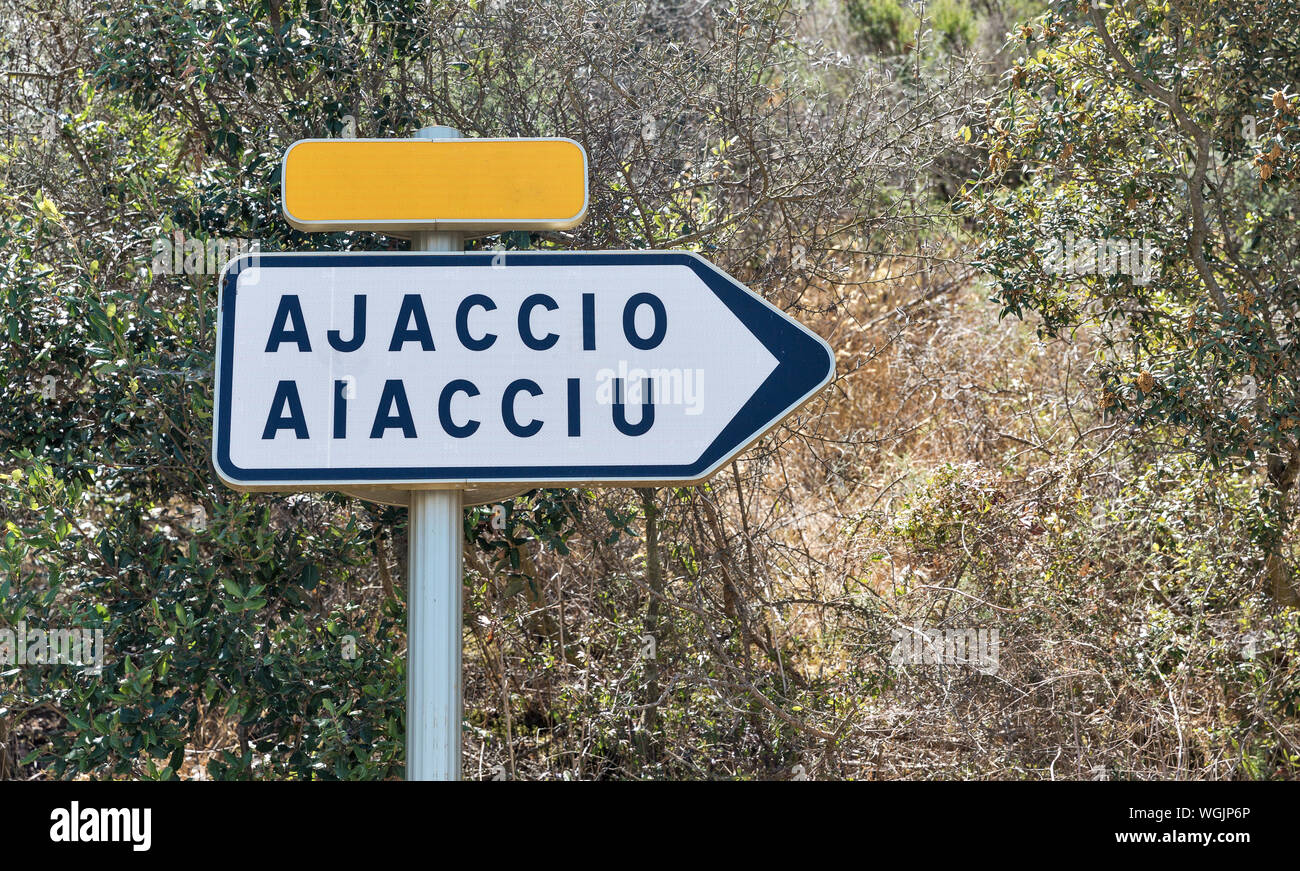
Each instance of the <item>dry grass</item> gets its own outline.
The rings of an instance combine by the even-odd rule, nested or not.
[[[1202,620],[1206,605],[1178,589],[1154,590],[1152,571],[1189,581],[1141,546],[1145,532],[1133,525],[1144,509],[1124,485],[1133,467],[1123,426],[1100,418],[1086,373],[1091,353],[1085,341],[1040,343],[1031,324],[999,320],[977,284],[955,269],[950,276],[920,275],[804,294],[805,320],[836,348],[839,376],[831,388],[703,488],[658,492],[665,571],[654,698],[646,693],[648,671],[634,654],[643,617],[656,595],[641,538],[605,545],[602,508],[636,507],[628,491],[605,491],[580,524],[571,555],[538,554],[534,570],[543,583],[524,608],[502,595],[484,599],[467,697],[483,720],[466,753],[477,769],[520,777],[1211,778],[1295,775],[1279,754],[1298,740],[1295,722],[1268,724],[1260,712],[1278,697],[1242,692],[1252,668],[1276,694],[1296,680],[1290,661],[1244,659],[1234,618],[1254,620],[1250,598],[1220,608],[1215,630]],[[890,662],[895,630],[904,628],[997,628],[1001,641],[997,670]],[[508,710],[510,743],[501,743]],[[500,590],[488,569],[485,588]]]

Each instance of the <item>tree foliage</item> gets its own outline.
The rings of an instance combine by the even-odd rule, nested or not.
[[[1104,408],[1216,466],[1248,464],[1261,473],[1261,512],[1255,535],[1266,585],[1280,602],[1296,604],[1298,595],[1281,550],[1290,523],[1294,481],[1300,469],[1300,398],[1295,344],[1300,328],[1300,239],[1295,232],[1300,184],[1300,42],[1300,9],[1288,2],[1259,4],[1120,2],[1082,5],[1079,14],[1051,12],[1018,28],[1027,54],[1010,72],[1007,99],[988,120],[986,170],[965,196],[986,237],[979,256],[995,280],[1003,315],[1035,315],[1045,336],[1088,330],[1100,340],[1098,371]]]

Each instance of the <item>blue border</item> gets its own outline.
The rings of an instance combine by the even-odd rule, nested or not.
[[[491,266],[494,253],[266,253],[246,255],[232,262],[222,277],[219,326],[217,408],[214,424],[214,465],[222,478],[233,484],[254,487],[279,484],[372,483],[538,482],[671,481],[695,481],[775,425],[834,375],[834,358],[828,346],[818,337],[702,258],[680,251],[650,252],[512,252],[507,255],[509,267],[559,267],[581,265],[686,265],[777,359],[778,366],[696,461],[683,465],[625,465],[335,468],[327,469],[242,469],[230,459],[231,384],[235,314],[238,296],[238,274],[249,257],[262,269],[282,267]]]

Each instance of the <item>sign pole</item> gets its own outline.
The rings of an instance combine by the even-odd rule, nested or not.
[[[462,544],[463,540],[462,495],[461,489],[411,490],[408,511],[408,614],[406,779],[410,781],[459,781],[461,777],[462,687]],[[463,250],[463,236],[457,232],[419,231],[412,235],[412,250],[456,252]],[[461,139],[461,134],[454,127],[434,126],[420,129],[414,136],[426,139]]]

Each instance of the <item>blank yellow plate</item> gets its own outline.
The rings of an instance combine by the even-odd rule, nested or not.
[[[282,169],[282,206],[289,224],[302,231],[374,230],[379,232],[432,230],[493,232],[516,229],[560,229],[580,224],[588,206],[586,152],[576,141],[562,138],[541,139],[336,139],[296,141],[285,153]]]

